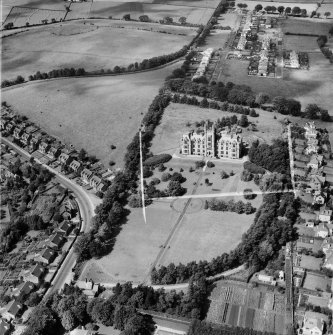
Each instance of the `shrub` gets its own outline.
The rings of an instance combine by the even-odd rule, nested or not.
[[[201,168],[205,166],[205,161],[201,160],[202,161],[196,161],[195,164],[196,169],[197,169]]]
[[[146,166],[156,166],[169,161],[173,158],[172,157],[170,154],[161,154],[159,155],[155,155],[146,159],[144,163],[142,163]]]
[[[163,173],[161,177],[161,181],[164,182],[168,181],[171,177],[171,174],[167,172],[166,172],[164,173]]]
[[[225,179],[229,177],[229,176],[223,169],[223,172],[222,170],[220,174],[221,178],[221,179]]]
[[[163,172],[166,168],[163,164],[159,164],[158,166],[158,170],[159,172]]]
[[[259,166],[249,161],[245,161],[243,166],[245,167],[243,168],[254,174],[264,174],[266,172],[264,168],[262,168]]]
[[[154,186],[155,185],[160,184],[160,179],[157,178],[153,178],[151,182]]]
[[[256,196],[256,194],[253,194],[253,190],[251,189],[244,189],[243,194],[244,192],[244,198],[247,200],[251,200],[255,198]]]
[[[212,162],[210,161],[208,163],[207,161],[207,166],[208,168],[212,168],[216,165]]]

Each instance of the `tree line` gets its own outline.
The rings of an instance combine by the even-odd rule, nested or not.
[[[76,287],[70,286],[66,284],[63,293],[54,293],[37,306],[27,323],[27,327],[23,333],[25,335],[35,334],[40,335],[44,334],[55,335],[66,331],[70,331],[80,325],[85,325],[89,329],[93,328],[92,323],[101,323],[106,326],[112,326],[117,329],[122,331],[121,335],[146,334],[152,334],[155,329],[153,319],[148,315],[142,315],[137,310],[147,310],[165,313],[172,315],[190,318],[198,318],[202,317],[203,307],[205,303],[207,291],[207,284],[204,278],[199,278],[196,280],[191,280],[189,284],[189,288],[187,293],[172,291],[166,293],[163,289],[155,290],[151,287],[141,286],[134,288],[130,282],[121,285],[118,283],[113,289],[113,294],[109,299],[98,298],[94,298],[90,300]]]
[[[318,37],[317,41],[318,45],[324,56],[330,60],[330,63],[333,63],[333,54],[331,50],[326,46],[326,44],[328,40],[326,35],[322,35]]]
[[[284,194],[272,194],[264,195],[262,204],[256,213],[254,222],[246,233],[242,237],[241,241],[237,247],[228,253],[224,253],[210,261],[203,260],[199,262],[193,261],[185,265],[181,263],[176,266],[173,262],[167,266],[162,266],[157,269],[153,269],[151,275],[151,279],[154,284],[172,284],[184,282],[193,276],[201,275],[208,277],[221,273],[244,264],[255,269],[255,271],[265,268],[269,260],[277,257],[279,251],[288,241],[297,239],[297,232],[294,226],[300,206],[299,201],[294,199],[293,194],[286,193]],[[284,217],[284,219],[278,219],[278,217]]]

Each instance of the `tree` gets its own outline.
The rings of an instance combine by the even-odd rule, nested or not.
[[[270,101],[270,96],[268,94],[261,92],[257,94],[255,100],[256,103],[261,106],[262,105]]]
[[[163,22],[169,24],[173,23],[173,18],[168,16],[166,16],[165,18],[164,16]]]
[[[77,321],[75,317],[75,316],[71,310],[66,310],[63,314],[61,318],[61,322],[65,330],[69,331],[74,329],[77,325]]]
[[[307,10],[305,9],[301,9],[301,15],[302,17],[306,17],[307,13]]]
[[[301,11],[300,7],[296,6],[292,8],[292,14],[294,15],[298,15],[302,12]]]
[[[123,15],[123,20],[127,21],[131,20],[130,14],[127,14]]]
[[[331,12],[325,12],[324,15],[327,19],[331,14]],[[331,29],[332,29],[332,28],[331,27]]]
[[[30,307],[32,307],[37,306],[40,301],[41,301],[41,297],[39,296],[37,292],[32,292],[34,293],[31,293],[25,302],[26,305]]]
[[[242,115],[240,119],[239,124],[241,127],[247,127],[249,124],[248,119],[246,115]]]
[[[169,196],[180,196],[184,194],[186,190],[182,187],[179,181],[171,180],[170,181],[168,185],[168,189],[167,189]]]
[[[229,176],[223,169],[220,174],[221,179],[225,179],[229,177]]]
[[[319,18],[321,14],[322,13],[317,12],[316,14],[317,18]]]
[[[148,15],[141,15],[140,17],[139,15],[139,20],[142,22],[149,22],[149,18]]]
[[[291,7],[286,7],[285,12],[288,16],[291,12]]]
[[[260,4],[258,4],[255,6],[255,10],[258,12],[262,10],[263,8],[264,7]]]
[[[179,20],[180,23],[184,25],[185,23],[186,25],[186,17],[180,17]]]
[[[319,113],[320,115],[321,109],[318,105],[314,104],[308,104],[305,109],[304,114],[305,112],[305,117],[311,119],[318,119],[318,118]]]
[[[280,14],[282,14],[284,11],[285,7],[283,6],[278,6],[278,8],[277,9]]]
[[[87,152],[83,149],[81,149],[78,155],[78,159],[81,161],[85,161],[87,157]]]
[[[270,12],[272,10],[272,6],[267,6],[264,8],[266,12]]]
[[[16,84],[19,84],[24,82],[26,80],[20,75],[18,75],[15,81]]]

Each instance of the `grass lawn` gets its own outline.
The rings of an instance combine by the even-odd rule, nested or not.
[[[20,87],[4,90],[1,97],[20,114],[25,115],[32,121],[44,128],[46,132],[57,137],[67,143],[72,143],[79,151],[82,147],[91,155],[96,155],[107,167],[110,159],[116,162],[118,167],[122,167],[124,154],[127,146],[140,126],[142,118],[151,102],[161,86],[165,78],[179,64],[174,64],[163,69],[139,74],[125,75],[114,77],[80,78],[64,79],[31,83]],[[111,144],[117,145],[115,150],[110,149]]]
[[[113,251],[108,255],[98,260],[92,260],[88,262],[81,276],[82,280],[86,277],[91,278],[97,282],[101,282],[108,277],[108,281],[117,281],[121,282],[131,280],[129,281],[140,282],[144,279],[148,272],[151,264],[160,250],[160,246],[164,243],[174,223],[179,215],[179,213],[170,209],[170,201],[168,202],[157,202],[147,207],[147,225],[143,222],[142,209],[131,209],[131,213],[128,217],[128,223],[124,225],[121,232],[118,236]],[[98,268],[104,273],[98,273],[93,269]]]
[[[285,35],[284,40],[284,48],[287,50],[291,50],[302,51],[306,52],[315,50],[319,52],[320,51],[317,42],[317,37],[307,36],[287,35]]]
[[[302,255],[301,260],[300,266],[307,269],[319,271],[323,262],[322,259],[313,257],[313,256]]]
[[[300,34],[308,34],[323,35],[327,35],[331,25],[329,21],[323,20],[304,19],[294,18],[288,18],[287,20],[281,21],[282,23],[282,30],[285,34],[287,32],[295,34],[299,33]],[[300,8],[304,8],[302,6],[298,5]]]
[[[151,150],[154,154],[165,153],[173,154],[178,153],[181,145],[181,138],[184,133],[191,131],[191,129],[195,129],[195,122],[199,122],[208,119],[212,121],[215,121],[220,118],[234,115],[231,113],[213,109],[203,108],[182,104],[171,103],[164,112],[160,125],[156,129]],[[259,139],[270,143],[275,138],[280,137],[283,130],[282,122],[284,118],[284,116],[280,114],[272,113],[261,110],[257,110],[259,117],[248,117],[249,121],[254,123],[257,127],[258,131],[255,132],[249,129],[242,128],[242,135],[245,141],[250,142]],[[187,126],[188,122],[190,122],[191,126]],[[236,114],[239,119],[240,115]]]
[[[180,262],[185,263],[192,261],[209,260],[233,249],[237,246],[241,239],[242,234],[245,233],[253,222],[254,214],[248,215],[243,214],[239,215],[235,213],[227,212],[216,212],[202,209],[194,212],[185,214],[176,234],[170,243],[170,249],[168,249],[161,260],[159,265],[167,265],[173,261],[176,265]]]
[[[84,21],[86,20],[68,22],[37,28],[8,37],[3,40],[2,66],[2,77],[8,79],[14,79],[18,74],[26,78],[37,71],[46,72],[57,68],[72,67],[76,68],[83,67],[88,71],[113,69],[115,65],[127,67],[131,63],[139,62],[145,59],[178,51],[194,37],[196,33],[194,28],[180,27],[168,29],[163,27],[167,33],[142,30],[144,27],[124,25],[125,29],[116,28],[114,21],[104,20]]]
[[[317,291],[316,290],[326,291],[327,287],[331,285],[331,279],[322,275],[308,272],[306,275],[303,286],[306,289]]]

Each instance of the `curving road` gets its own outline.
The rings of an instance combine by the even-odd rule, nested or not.
[[[79,211],[81,219],[81,231],[85,232],[89,231],[90,227],[90,221],[94,214],[95,205],[90,196],[83,188],[61,174],[59,172],[44,164],[41,165],[46,168],[53,173],[54,173],[55,177],[62,185],[70,190],[75,194],[76,200],[79,206]],[[71,248],[58,271],[56,275],[51,282],[51,286],[46,295],[48,295],[62,288],[65,283],[67,278],[75,264],[76,261],[76,257],[74,253],[73,248]],[[10,141],[2,137],[1,141],[12,148],[22,156],[28,159],[32,156],[26,151]],[[36,158],[35,160],[40,163]]]

